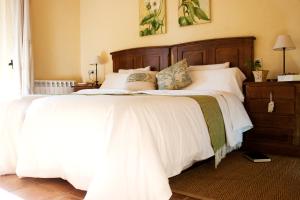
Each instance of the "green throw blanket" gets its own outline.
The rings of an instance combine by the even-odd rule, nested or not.
[[[226,153],[226,137],[225,126],[222,113],[218,103],[216,99],[214,97],[208,96],[187,96],[195,100],[199,105],[200,106],[204,116],[208,129],[210,135],[211,143],[212,146],[215,154],[215,164],[216,168],[219,163],[220,163],[221,159],[225,157]]]

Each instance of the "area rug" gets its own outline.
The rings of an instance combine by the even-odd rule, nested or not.
[[[211,199],[224,200],[246,200],[259,199],[296,200],[300,200],[300,158],[277,156],[270,156],[272,160],[271,162],[263,163],[255,163],[246,159],[241,152],[233,152],[226,157],[216,169],[214,167],[214,160],[210,160],[201,164],[198,166],[186,171],[179,175],[170,179],[170,184],[173,192],[177,193],[198,199],[207,200]]]

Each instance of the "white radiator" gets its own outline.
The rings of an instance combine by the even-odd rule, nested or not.
[[[34,93],[37,94],[45,94],[54,95],[65,94],[69,94],[73,92],[74,90],[73,86],[75,85],[75,81],[73,80],[35,80],[34,83]]]

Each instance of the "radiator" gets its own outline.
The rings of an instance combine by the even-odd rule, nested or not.
[[[34,93],[37,94],[45,94],[54,95],[65,94],[69,94],[73,92],[74,90],[73,86],[75,85],[75,81],[73,80],[35,80],[34,83]]]

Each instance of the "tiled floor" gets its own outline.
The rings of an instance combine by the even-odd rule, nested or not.
[[[40,179],[26,178],[20,179],[14,175],[7,176],[0,176],[0,188],[12,194],[25,200],[80,200],[84,198],[86,192],[74,189],[69,183],[63,180],[59,179]],[[195,199],[184,196],[178,194],[174,194],[170,200],[195,200]],[[1,189],[0,192],[0,199],[2,200],[1,195]]]
[[[0,176],[0,188],[1,188],[22,198],[26,200],[46,200],[51,199],[60,200],[64,199],[77,200],[81,199],[85,196],[85,192],[75,189],[69,184],[67,182],[60,179],[38,179],[28,178],[20,179],[13,175],[7,176]]]

